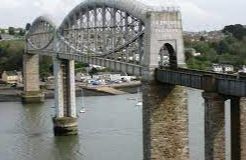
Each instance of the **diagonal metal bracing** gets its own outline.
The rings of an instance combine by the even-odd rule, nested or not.
[[[137,39],[142,39],[144,32],[144,27],[143,22],[123,11],[121,11],[115,8],[111,8],[106,6],[101,7],[87,8],[79,13],[75,13],[70,19],[67,19],[67,25],[60,28],[59,33],[59,40],[67,46],[61,52],[73,54],[73,53],[85,55],[93,57],[105,57],[111,59],[121,59],[127,62],[134,61],[139,61],[140,57],[140,51],[136,52],[142,48],[142,40]],[[79,26],[78,22],[82,22]]]
[[[49,49],[54,47],[52,45],[54,39],[55,27],[53,23],[47,18],[43,17],[38,17],[33,23],[31,28],[26,36],[26,43],[27,41],[26,48],[28,50],[43,50],[49,48]]]
[[[63,54],[70,55],[78,55],[85,56],[89,58],[93,58],[98,57],[108,59],[125,63],[140,64],[140,61],[143,54],[143,50],[144,22],[127,12],[127,11],[105,5],[88,6],[69,14],[69,15],[58,29],[55,28],[50,21],[43,18],[34,22],[26,38],[27,40],[27,50],[31,53],[41,53],[43,55]],[[45,52],[50,51],[47,53],[42,53]],[[54,54],[51,54],[52,50]]]

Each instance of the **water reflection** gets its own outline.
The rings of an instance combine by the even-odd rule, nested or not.
[[[3,160],[117,160],[142,160],[142,109],[135,106],[136,102],[128,98],[140,95],[135,95],[108,96],[104,97],[85,97],[85,103],[86,113],[80,114],[78,121],[79,125],[79,135],[66,137],[53,137],[53,130],[52,117],[55,111],[53,100],[49,100],[42,104],[32,104],[26,105],[16,102],[0,103],[0,119],[1,123],[0,132],[0,159]],[[197,90],[189,90],[189,128],[191,160],[203,160],[204,152],[204,131],[203,126],[204,122],[203,118],[204,114],[203,100],[201,96],[201,92]],[[77,105],[78,113],[81,106],[82,99],[77,97]],[[229,120],[227,117],[227,127]]]
[[[7,160],[99,160],[142,160],[142,135],[141,108],[135,108],[135,102],[127,100],[128,95],[123,95],[121,96],[97,97],[85,97],[86,111],[87,112],[79,117],[79,136],[57,137],[53,137],[53,130],[52,117],[55,111],[52,107],[54,104],[53,100],[49,100],[42,104],[34,104],[24,105],[21,103],[16,102],[6,103],[0,103],[0,120],[2,122],[0,129],[0,159]],[[78,111],[80,108],[81,98],[77,99]]]
[[[55,149],[55,153],[51,154],[54,155],[54,159],[60,159],[75,160],[77,159],[84,160],[85,158],[81,150],[80,142],[78,134],[73,136],[69,136],[69,138],[65,136],[66,137],[54,137],[54,144],[53,148]]]

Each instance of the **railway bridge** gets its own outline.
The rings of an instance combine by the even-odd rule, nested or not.
[[[75,61],[104,66],[116,71],[124,72],[142,77],[143,99],[143,136],[144,160],[184,160],[189,159],[188,136],[188,117],[186,87],[190,87],[203,90],[205,117],[205,160],[218,160],[225,159],[225,126],[224,103],[226,99],[231,99],[231,154],[232,160],[246,159],[246,140],[244,136],[246,127],[246,106],[242,103],[246,93],[246,81],[244,77],[240,77],[186,69],[185,64],[181,14],[178,8],[161,4],[157,7],[147,5],[135,0],[85,0],[71,11],[64,19],[60,26],[56,26],[50,18],[42,16],[33,21],[29,31],[26,36],[26,47],[24,57],[24,81],[23,102],[29,103],[42,101],[44,97],[39,86],[39,56],[49,56],[53,58],[53,67],[55,79],[55,100],[56,114],[53,119],[55,135],[66,135],[77,134],[77,117],[75,99],[75,88],[74,67]]]

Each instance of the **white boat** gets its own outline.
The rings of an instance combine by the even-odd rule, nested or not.
[[[137,106],[142,106],[143,105],[142,101],[138,101],[136,105]]]
[[[87,110],[83,107],[85,106],[84,103],[84,98],[83,89],[81,90],[81,94],[82,98],[81,96],[82,102],[81,101],[82,105],[82,106],[79,112],[81,113],[85,113],[86,111]]]
[[[133,97],[129,97],[129,98],[126,99],[128,100],[135,100],[137,99]]]
[[[82,108],[80,111],[80,113],[85,113],[86,112],[85,108]]]
[[[141,107],[143,104],[141,100],[142,98],[141,99],[139,88],[138,89],[138,94],[137,92],[138,95],[136,100],[137,102],[135,106]]]

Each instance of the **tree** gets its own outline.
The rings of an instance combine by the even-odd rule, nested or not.
[[[225,26],[223,30],[221,31],[226,34],[231,34],[236,38],[239,40],[242,40],[245,35],[246,37],[246,29],[243,25],[239,24],[235,24],[237,25],[233,25]]]
[[[89,72],[89,74],[91,77],[96,74],[98,73],[98,71],[94,66]]]
[[[198,52],[203,53],[201,54],[205,54],[208,50],[209,52],[210,47],[208,43],[206,42],[201,42],[203,41],[195,43],[193,48]]]
[[[5,34],[5,30],[3,29],[0,30],[1,32],[0,33]]]
[[[215,63],[217,63],[218,59],[218,55],[215,49],[213,48],[211,48],[206,54],[205,56],[207,57],[208,61]]]
[[[13,40],[11,41],[1,41],[0,44],[0,73],[4,70],[21,70],[22,68],[22,59],[24,48],[24,41],[17,41]]]
[[[14,35],[15,33],[15,28],[13,27],[9,27],[8,30],[10,35]]]
[[[19,30],[19,36],[24,36],[25,34],[25,30],[21,28]]]
[[[203,36],[201,36],[200,39],[200,41],[205,41],[205,37]]]
[[[217,49],[218,54],[220,54],[227,53],[229,49],[229,46],[225,40],[223,40],[219,42]]]
[[[52,67],[53,69],[52,64],[52,58],[47,56],[41,56],[40,59],[40,76],[41,78],[45,78],[51,75],[52,73]]]
[[[186,49],[185,50],[185,57],[186,61],[193,57],[192,53],[195,52],[197,52],[192,48],[188,48]]]
[[[27,23],[25,29],[27,31],[29,31],[30,27],[31,29],[31,24],[29,23]]]

